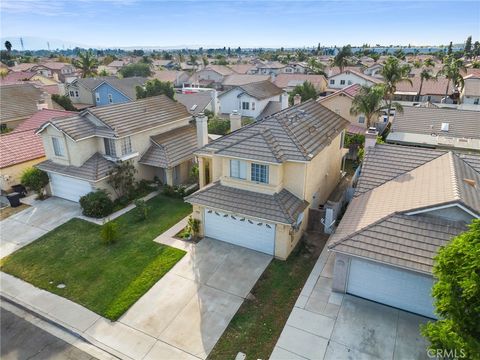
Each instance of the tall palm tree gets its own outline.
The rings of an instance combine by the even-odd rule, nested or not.
[[[325,65],[319,62],[316,58],[312,57],[308,59],[308,67],[310,72],[317,75],[322,75],[327,76],[324,70],[325,70]]]
[[[82,78],[90,77],[91,76],[95,75],[97,66],[98,66],[98,61],[96,57],[94,56],[92,51],[86,51],[88,52],[79,53],[78,58],[79,56],[79,59],[74,61],[74,66],[80,69],[81,70]]]
[[[384,97],[384,87],[380,85],[370,87],[365,85],[363,85],[357,94],[352,101],[352,104],[350,110],[350,114],[356,116],[361,115],[361,114],[365,115],[367,128],[371,127],[372,123],[372,117],[380,115],[381,111],[385,106]]]
[[[381,74],[384,79],[384,96],[387,101],[388,113],[389,117],[392,106],[393,98],[396,91],[396,87],[398,83],[403,82],[409,82],[412,86],[412,82],[409,75],[411,69],[409,65],[400,63],[399,59],[391,56],[386,60],[382,69]]]
[[[466,71],[463,61],[452,56],[445,56],[444,64],[440,73],[446,77],[450,81],[448,81],[445,93],[445,102],[447,98],[450,82],[452,83],[454,90],[459,87],[459,91],[463,90],[464,85],[464,81],[462,73]]]
[[[419,91],[417,97],[417,101],[421,100],[420,99],[421,94],[423,86],[424,81],[429,81],[431,80],[435,81],[437,80],[437,76],[432,73],[430,69],[426,68],[423,68],[421,72],[419,76],[420,76],[420,86]]]
[[[424,60],[423,65],[426,67],[434,67],[435,65],[435,63],[432,58],[428,58]]]
[[[7,40],[4,44],[7,51],[8,52],[10,53],[12,48],[12,46],[11,42]]]
[[[349,58],[353,55],[352,52],[351,47],[352,46],[348,45],[343,47],[342,48],[333,59],[333,64],[334,66],[338,66],[340,68],[340,72],[342,72],[345,67],[349,65]]]

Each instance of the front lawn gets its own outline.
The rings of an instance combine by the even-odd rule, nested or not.
[[[304,284],[310,273],[326,241],[326,238],[313,238],[311,242],[302,241],[292,253],[286,261],[273,259],[252,290],[253,300],[245,300],[236,314],[208,357],[210,359],[234,359],[239,351],[245,353],[247,359],[268,359],[279,337]]]
[[[45,235],[41,238],[0,261],[1,270],[24,280],[36,286],[72,300],[109,319],[116,320],[184,256],[184,251],[156,243],[152,240],[175,224],[191,212],[191,206],[181,200],[160,195],[146,202],[150,208],[147,220],[139,220],[134,209],[114,221],[118,224],[119,238],[113,245],[103,245],[100,239],[100,226],[78,219],[73,219]],[[66,284],[64,289],[57,288],[57,284]]]

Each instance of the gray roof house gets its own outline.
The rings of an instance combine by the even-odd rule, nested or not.
[[[49,173],[51,194],[74,201],[89,192],[98,189],[105,189],[113,196],[117,195],[107,182],[108,172],[119,161],[131,161],[137,170],[136,178],[153,180],[155,177],[165,184],[174,185],[188,182],[189,172],[194,160],[194,151],[209,142],[197,133],[203,132],[207,138],[206,118],[200,118],[199,126],[182,104],[162,95],[132,102],[91,108],[71,116],[55,118],[45,123],[37,132],[42,138],[47,160],[35,166]]]
[[[346,153],[342,148],[343,134],[348,121],[314,101],[310,101],[288,108],[268,117],[238,129],[212,142],[196,151],[199,164],[199,174],[200,190],[185,199],[194,206],[194,216],[201,222],[201,231],[204,235],[273,255],[278,258],[285,259],[303,234],[308,220],[308,207],[317,207],[325,201],[340,179],[342,158]]]
[[[207,110],[211,111],[215,113],[216,109],[216,100],[217,102],[216,91],[213,90],[209,92],[201,92],[185,94],[175,94],[175,99],[186,107],[187,111],[188,111],[193,115],[197,115]]]
[[[386,139],[388,143],[436,148],[441,148],[480,151],[480,116],[478,112],[474,111],[452,109],[431,107],[404,107],[403,113],[396,113],[391,130]]]
[[[455,236],[464,231],[471,220],[480,217],[480,156],[455,153],[450,151],[384,144],[368,148],[354,196],[334,234],[329,239],[328,248],[335,253],[333,286],[334,290],[348,293],[435,319],[431,295],[433,259],[438,250]]]
[[[220,104],[220,113],[225,114],[229,114],[235,111],[243,117],[249,117],[255,119],[260,119],[288,107],[288,94],[268,80],[251,83],[243,85],[236,86],[220,94],[218,97]],[[266,107],[274,110],[265,112]]]

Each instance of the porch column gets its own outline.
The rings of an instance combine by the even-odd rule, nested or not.
[[[199,178],[199,188],[203,188],[205,185],[205,172],[204,165],[205,167],[204,159],[201,157],[199,157],[198,160]]]
[[[167,185],[173,186],[174,185],[173,180],[173,168],[167,168],[166,171],[166,179]]]

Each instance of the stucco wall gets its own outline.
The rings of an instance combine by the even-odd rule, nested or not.
[[[335,96],[321,100],[320,103],[324,106],[338,114],[349,121],[353,125],[365,128],[366,130],[366,118],[363,123],[359,123],[359,118],[364,115],[355,116],[350,114],[350,110],[352,103],[352,99],[345,95],[340,94]]]
[[[349,271],[351,257],[346,255],[338,253],[334,253],[334,268],[333,273],[332,290],[343,293],[346,292],[348,275]]]
[[[242,90],[237,88],[230,91],[219,97],[220,105],[220,113],[228,114],[235,110],[241,115],[247,117],[257,118],[259,116],[270,101],[280,101],[281,97],[280,95],[265,99],[261,100],[256,99],[252,97],[245,93],[241,95]],[[249,110],[242,110],[242,102],[249,102]],[[252,103],[255,103],[255,110],[252,110]]]
[[[434,210],[423,213],[425,215],[433,216],[442,218],[455,221],[463,221],[469,223],[475,218],[471,215],[460,208],[456,206],[451,207]]]
[[[10,189],[12,185],[15,185],[20,183],[21,176],[23,171],[45,160],[45,157],[41,157],[39,158],[4,168],[0,169],[0,188],[6,191]]]
[[[329,78],[328,83],[328,87],[334,89],[341,89],[350,85],[355,84],[366,85],[370,86],[374,84],[374,83],[363,78],[350,72],[346,71],[345,73],[338,74]],[[330,80],[334,80],[336,82],[332,85]],[[345,84],[341,84],[341,80],[345,80]]]
[[[77,82],[74,82],[70,84],[66,84],[66,93],[74,104],[80,103],[81,104],[88,104],[93,105],[95,104],[95,100],[91,91],[78,84]],[[78,97],[70,95],[70,91],[76,91],[80,92]]]

